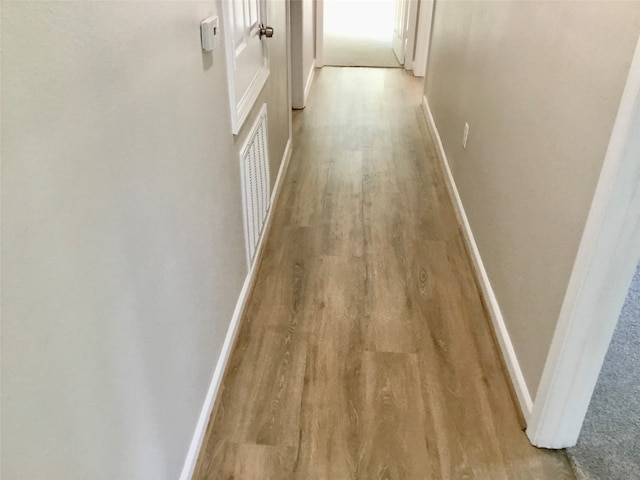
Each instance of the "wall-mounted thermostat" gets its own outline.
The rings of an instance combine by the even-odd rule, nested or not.
[[[200,26],[201,36],[201,43],[203,51],[211,51],[218,45],[220,36],[219,19],[217,16],[212,16],[202,21]]]

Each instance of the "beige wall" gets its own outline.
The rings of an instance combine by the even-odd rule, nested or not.
[[[608,142],[640,28],[640,2],[596,2],[440,1],[436,3],[425,92],[436,122],[469,220],[531,395],[536,392]],[[471,125],[467,149],[461,148],[464,123]]]
[[[69,2],[2,2],[2,467],[1,478],[166,479],[179,476],[246,271],[243,235],[238,150],[246,135],[246,127],[237,138],[231,134],[222,44],[212,55],[200,51],[199,22],[218,11],[217,2]],[[274,181],[289,133],[289,112],[286,70],[286,3],[271,1],[269,17],[277,35],[270,40],[271,76],[260,99],[268,102],[272,177]]]

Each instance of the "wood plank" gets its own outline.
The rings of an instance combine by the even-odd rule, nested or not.
[[[201,469],[199,476],[202,471],[208,471],[207,478],[230,480],[287,480],[288,476],[284,472],[290,471],[295,459],[295,449],[288,447],[248,444],[240,444],[224,442],[219,450],[219,454],[216,458],[218,469],[214,472],[206,468]]]
[[[328,256],[323,258],[323,298],[315,317],[310,336],[301,411],[301,427],[298,459],[294,471],[294,478],[302,480],[340,478],[357,478],[357,467],[362,426],[363,394],[361,376],[363,351],[361,326],[363,309],[362,280],[364,273],[364,263],[361,258]]]
[[[420,389],[417,357],[413,354],[395,353],[367,352],[364,357],[364,371],[365,397],[359,478],[398,480],[403,479],[412,480],[424,479],[435,456],[430,454],[425,440],[423,399]]]

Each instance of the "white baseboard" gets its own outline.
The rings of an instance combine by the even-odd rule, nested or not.
[[[271,203],[262,234],[258,243],[252,264],[246,277],[234,310],[223,345],[195,430],[179,480],[191,480],[208,424],[223,377],[247,303],[255,281],[258,268],[270,229],[274,212],[291,156],[291,138],[286,145],[276,181],[272,190]]]
[[[315,73],[315,59],[312,64],[309,72],[307,78],[304,91],[304,97],[303,108],[306,106],[308,98],[311,88]]]
[[[471,254],[472,260],[477,278],[481,287],[482,293],[490,315],[495,333],[497,337],[521,410],[526,422],[531,414],[533,404],[531,395],[527,386],[499,306],[486,271],[460,196],[455,183],[440,136],[428,103],[426,96],[422,98],[422,108],[440,160],[445,174],[445,179],[458,221],[461,226],[467,247]]]

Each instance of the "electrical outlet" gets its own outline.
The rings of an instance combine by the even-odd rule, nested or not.
[[[464,128],[462,141],[463,149],[466,149],[468,136],[469,132],[469,124],[465,122]]]

